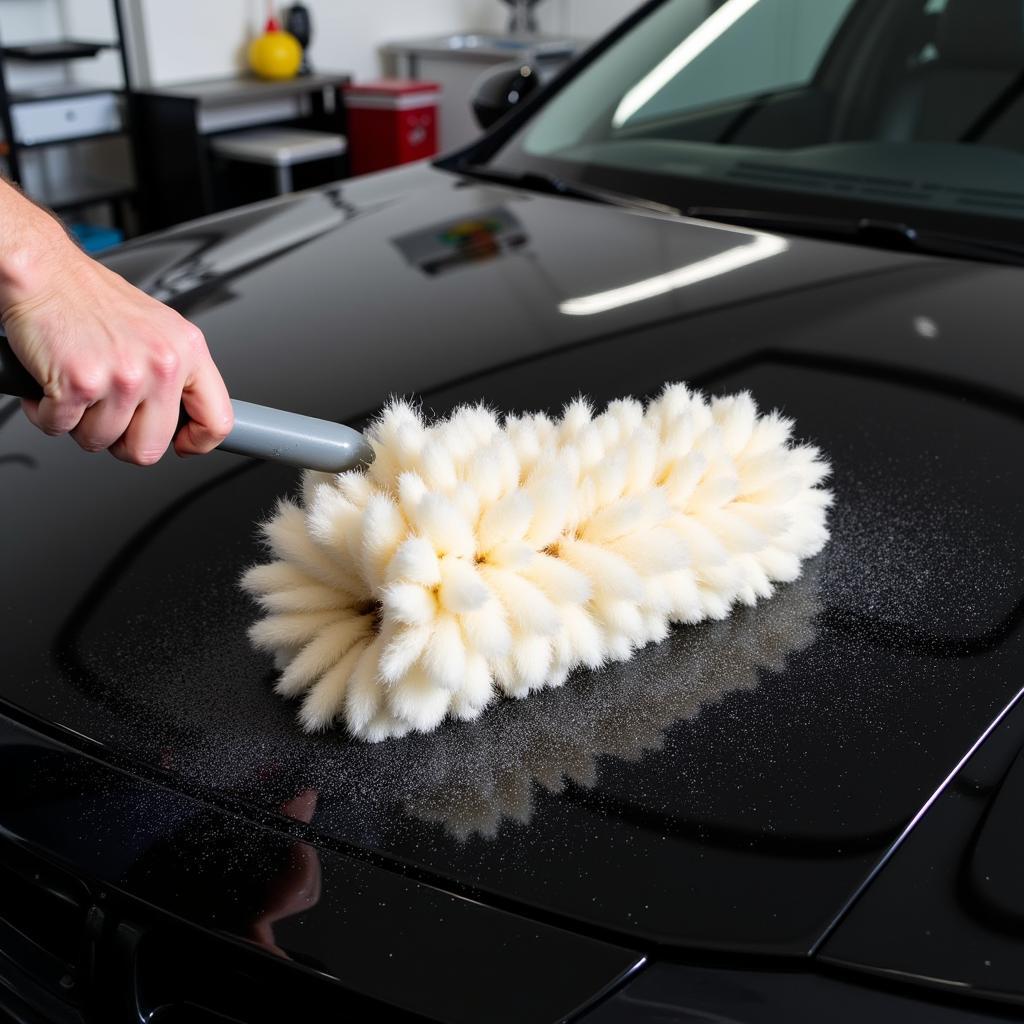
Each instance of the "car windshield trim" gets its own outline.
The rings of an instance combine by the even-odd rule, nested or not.
[[[483,165],[457,164],[457,171],[465,176],[549,195],[559,195],[637,211],[712,221],[727,225],[896,250],[1014,265],[1024,265],[1024,246],[993,242],[954,233],[919,229],[911,224],[868,217],[832,217],[786,213],[770,209],[752,209],[694,205],[681,208],[578,183],[553,175],[530,171],[516,172]]]
[[[589,186],[567,180],[551,174],[533,171],[509,171],[487,165],[467,163],[458,163],[453,169],[463,175],[481,180],[551,195],[560,195],[603,204],[656,213],[677,215],[681,212],[679,208],[644,198],[621,193],[607,189]]]

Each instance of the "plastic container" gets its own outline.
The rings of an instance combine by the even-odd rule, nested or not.
[[[352,174],[359,175],[430,157],[437,153],[438,125],[438,108],[441,90],[437,83],[403,79],[383,79],[369,82],[347,85],[344,90],[348,119],[350,165]]]
[[[124,239],[123,233],[116,228],[84,223],[73,223],[68,226],[71,233],[87,253],[96,253],[120,244]]]

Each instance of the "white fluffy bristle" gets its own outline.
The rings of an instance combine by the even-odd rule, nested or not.
[[[517,697],[563,683],[573,669],[627,658],[639,647],[664,637],[669,625],[723,617],[736,603],[751,604],[797,574],[800,562],[818,552],[827,540],[828,465],[816,448],[791,443],[792,423],[774,414],[760,417],[749,394],[711,400],[672,384],[645,408],[633,399],[614,402],[597,416],[583,398],[570,403],[558,422],[536,414],[502,421],[484,407],[463,407],[432,425],[405,401],[391,404],[367,432],[376,457],[370,468],[331,477],[307,472],[300,503],[283,501],[263,532],[274,561],[249,570],[242,582],[266,614],[252,629],[253,643],[272,652],[281,671],[279,693],[304,696],[299,720],[307,731],[321,730],[342,717],[353,735],[372,741],[434,729],[448,716],[475,719],[497,692]]]

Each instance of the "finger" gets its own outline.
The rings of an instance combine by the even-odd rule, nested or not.
[[[28,403],[23,406],[29,419],[41,430],[52,437],[70,433],[78,426],[89,407],[87,402],[81,399],[69,398],[54,398],[46,395],[37,401]]]
[[[164,400],[150,399],[139,405],[128,427],[110,448],[111,454],[123,461],[145,466],[154,464],[163,456],[170,444],[177,429],[180,408],[176,396]]]
[[[40,400],[36,399],[21,399],[21,407],[25,416],[30,422],[34,426],[40,429],[39,422],[39,408]]]
[[[53,436],[64,434],[74,430],[80,422],[87,408],[87,404],[84,400],[60,399],[47,396],[39,400],[22,399],[22,407],[26,416],[33,425],[47,434]]]
[[[206,359],[188,382],[180,398],[189,419],[178,432],[173,442],[178,455],[203,454],[215,448],[229,433],[233,424],[233,415],[228,393],[219,372],[211,359]]]
[[[78,427],[86,413],[107,390],[110,382],[101,371],[87,362],[74,366],[58,385],[39,399],[28,398],[22,400],[22,407],[30,421],[42,431],[53,436],[70,433]]]
[[[135,401],[108,398],[88,408],[83,414],[79,423],[70,433],[80,447],[89,452],[97,452],[105,450],[115,443],[126,431],[136,411]]]

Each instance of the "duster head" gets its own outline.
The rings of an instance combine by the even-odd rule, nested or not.
[[[303,698],[299,718],[307,730],[323,729],[342,718],[355,736],[373,741],[436,728],[448,715],[473,720],[498,693],[516,697],[563,683],[573,669],[628,659],[640,646],[664,639],[672,624],[724,618],[735,604],[751,605],[800,574],[802,560],[820,551],[827,539],[828,466],[817,449],[791,441],[793,423],[774,412],[760,417],[749,393],[710,400],[675,383],[645,406],[631,398],[614,402],[597,416],[583,398],[570,403],[558,420],[539,414],[501,418],[483,406],[466,406],[431,424],[408,402],[394,401],[366,432],[376,458],[369,468],[336,475],[306,472],[299,500],[283,500],[263,531],[273,561],[250,569],[242,580],[265,614],[251,629],[252,642],[276,656],[279,693]]]

